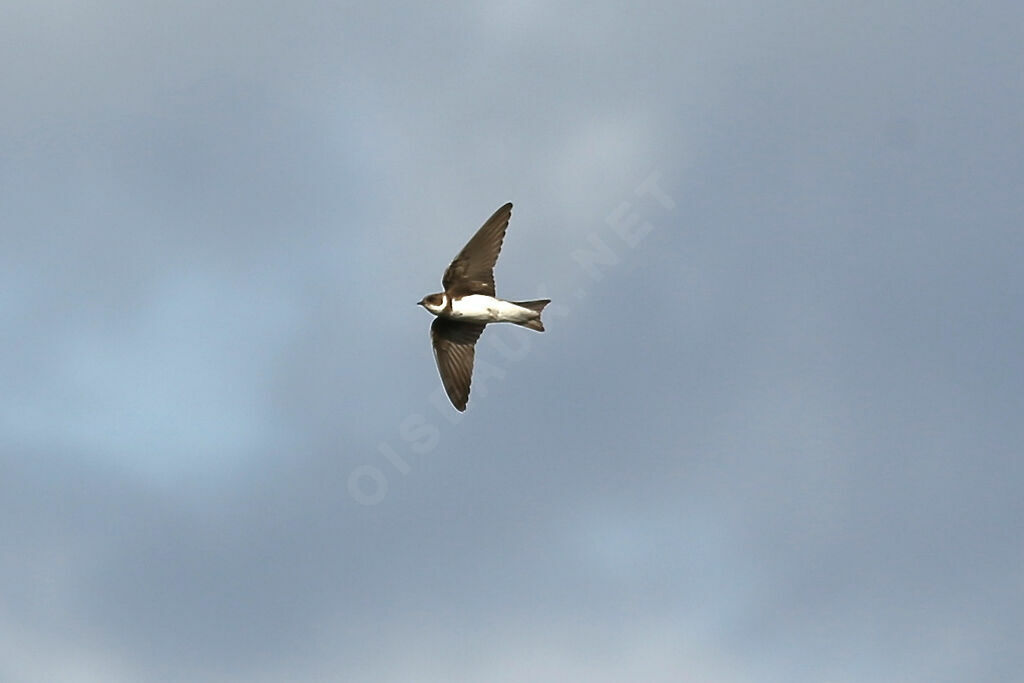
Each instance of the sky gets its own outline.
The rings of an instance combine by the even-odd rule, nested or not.
[[[454,2],[434,3],[11,1],[0,7],[0,676],[3,681],[701,681],[1006,681],[1020,674],[1024,614],[1024,305],[1024,8],[1013,2]],[[469,410],[460,416],[445,400],[429,346],[429,315],[413,303],[439,288],[443,269],[482,222],[507,200],[515,205],[496,276],[499,297],[550,298],[545,333],[494,325],[482,335]]]

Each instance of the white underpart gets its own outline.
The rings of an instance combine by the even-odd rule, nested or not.
[[[524,322],[538,317],[537,313],[527,308],[519,306],[513,303],[489,296],[476,294],[452,300],[452,310],[449,317],[466,321],[483,323],[496,322],[510,322],[517,323]]]

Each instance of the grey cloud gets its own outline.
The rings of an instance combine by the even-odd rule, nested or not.
[[[10,589],[0,603],[0,673],[5,680],[523,680],[1004,680],[1021,668],[1011,635],[1021,631],[1021,427],[1019,161],[1016,6],[845,8],[791,2],[767,10],[755,2],[721,7],[508,4],[360,8],[321,4],[11,6],[3,25],[0,183],[3,421],[0,425],[0,576]],[[455,425],[430,400],[437,387],[424,316],[411,303],[436,287],[443,267],[478,223],[505,200],[517,204],[496,276],[501,295],[554,298],[546,334],[488,329],[479,354],[503,378],[480,379],[469,412]],[[378,468],[389,489],[377,506],[359,505],[347,485],[358,465]],[[653,228],[633,247],[608,222],[624,205]],[[594,235],[613,251],[595,276],[577,259]],[[402,432],[411,414],[434,431],[437,447],[421,449]],[[674,208],[634,192],[653,170]]]

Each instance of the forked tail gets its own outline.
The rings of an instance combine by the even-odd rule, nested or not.
[[[530,319],[526,321],[517,324],[539,332],[544,332],[544,327],[541,318],[541,313],[546,305],[551,301],[547,299],[519,302],[510,302],[516,305],[530,310],[536,312],[536,317]]]

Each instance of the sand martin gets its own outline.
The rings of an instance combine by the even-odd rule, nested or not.
[[[442,281],[444,291],[426,296],[417,303],[436,316],[431,326],[431,337],[436,363],[447,395],[457,410],[464,411],[468,402],[474,359],[474,345],[488,323],[509,322],[540,332],[544,331],[540,313],[551,300],[507,301],[495,297],[493,270],[500,251],[513,206],[510,202],[497,210],[481,227],[454,259],[445,272]]]

